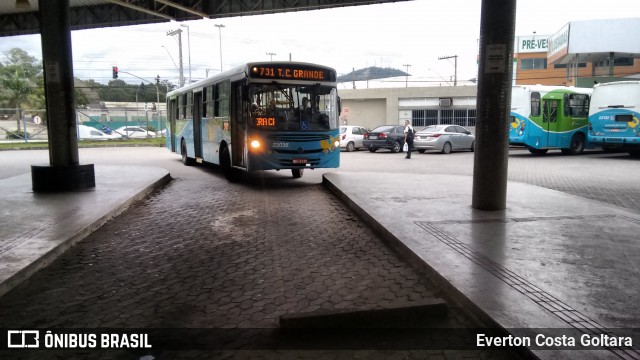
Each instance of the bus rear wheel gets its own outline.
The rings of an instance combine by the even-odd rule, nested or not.
[[[568,153],[572,155],[578,155],[582,153],[584,151],[585,147],[585,140],[583,135],[581,134],[575,134],[572,138],[570,144],[570,146],[568,150]]]
[[[292,172],[293,178],[301,178],[304,172],[304,169],[292,169]]]
[[[181,144],[181,149],[182,163],[186,166],[190,166],[194,164],[194,159],[188,157],[187,154],[187,150],[186,143],[184,139],[182,139]]]

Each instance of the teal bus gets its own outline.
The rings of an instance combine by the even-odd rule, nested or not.
[[[512,90],[509,139],[510,145],[526,147],[532,154],[544,154],[551,149],[559,149],[566,154],[581,154],[587,145],[587,120],[592,89],[570,87],[538,86],[514,86]]]
[[[588,140],[591,145],[601,147],[606,150],[619,150],[628,151],[631,156],[640,157],[640,81],[622,81],[609,83],[595,84],[593,92],[589,114],[589,123]]]
[[[301,177],[305,169],[326,168],[337,168],[340,161],[339,138],[339,122],[340,106],[336,83],[336,73],[334,69],[320,65],[298,62],[252,62],[232,69],[173,91],[167,94],[168,123],[166,147],[181,155],[184,164],[205,163],[219,165],[229,180],[236,180],[244,173],[260,170],[275,170],[290,169],[294,178]]]

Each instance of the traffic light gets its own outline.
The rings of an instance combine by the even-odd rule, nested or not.
[[[112,75],[113,79],[117,79],[118,77],[118,68],[117,66],[113,66],[112,69]]]

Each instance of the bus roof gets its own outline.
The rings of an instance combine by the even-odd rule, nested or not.
[[[224,79],[238,80],[245,77],[250,77],[254,79],[258,79],[271,82],[275,80],[294,81],[301,81],[328,82],[335,83],[336,79],[336,74],[335,69],[322,65],[304,62],[295,62],[291,61],[287,62],[277,61],[264,61],[262,62],[249,62],[196,82],[182,87],[167,93],[167,97],[190,90],[198,90],[210,84],[219,82]],[[309,71],[314,69],[323,70],[332,74],[326,79],[310,74],[306,77],[294,78],[293,75],[287,78],[283,76],[277,76],[277,69],[289,69],[303,71]],[[251,76],[250,71],[255,67],[259,67],[273,69],[275,76],[271,77],[267,76]]]
[[[631,80],[627,81],[622,81],[603,83],[599,83],[594,85],[594,89],[599,87],[608,86],[612,86],[629,85],[640,84],[640,80],[636,80],[632,81]]]

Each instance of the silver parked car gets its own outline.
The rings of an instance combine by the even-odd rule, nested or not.
[[[427,150],[438,150],[445,154],[449,153],[456,150],[465,150],[474,151],[475,143],[475,138],[469,130],[457,125],[432,125],[420,130],[415,134],[413,147],[423,154]]]
[[[356,150],[363,147],[363,137],[369,130],[365,128],[360,126],[348,126],[340,126],[340,147],[345,149],[349,152]]]

